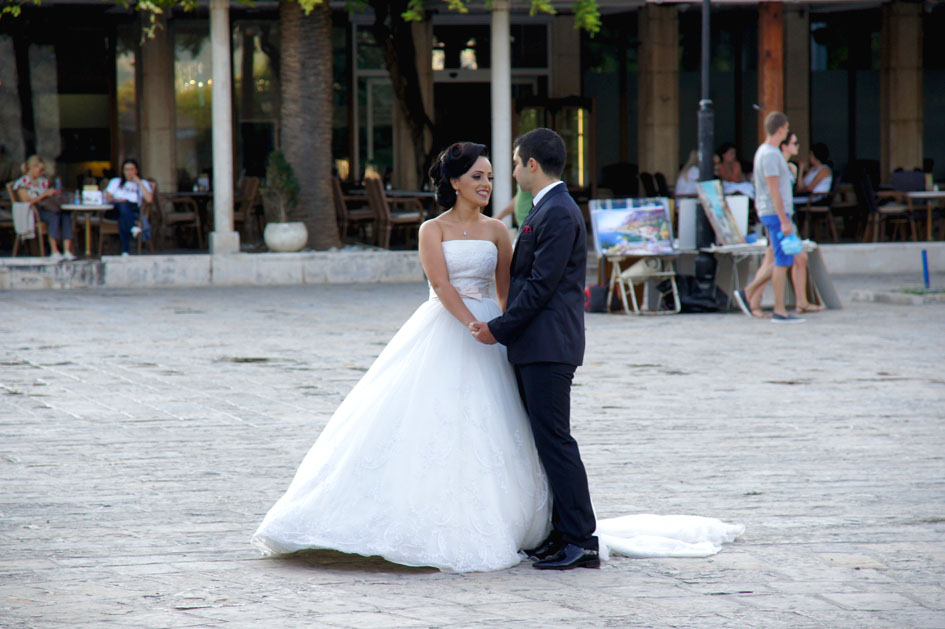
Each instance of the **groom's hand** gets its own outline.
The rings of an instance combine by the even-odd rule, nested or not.
[[[474,321],[469,324],[469,328],[476,340],[489,345],[498,343],[492,334],[486,322]]]

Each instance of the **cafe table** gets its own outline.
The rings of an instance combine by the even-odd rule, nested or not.
[[[945,199],[945,191],[931,190],[933,191],[910,191],[905,193],[911,200],[925,200],[930,201],[926,204],[927,216],[927,240],[931,242],[933,238],[932,221],[932,210],[935,202]]]
[[[113,204],[64,204],[60,206],[61,210],[79,213],[84,213],[85,219],[85,257],[91,257],[91,216],[93,212],[103,213],[114,208]]]

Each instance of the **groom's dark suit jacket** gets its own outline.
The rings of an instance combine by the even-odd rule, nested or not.
[[[566,185],[560,183],[544,195],[521,226],[511,265],[510,286],[505,314],[488,322],[492,335],[507,348],[509,361],[514,364],[549,362],[582,365],[585,346],[584,311],[586,267],[586,230],[582,213],[567,191]]]

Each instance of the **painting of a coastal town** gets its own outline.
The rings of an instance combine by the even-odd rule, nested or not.
[[[596,252],[598,256],[644,256],[674,253],[673,240],[667,198],[642,198],[640,199],[607,199],[591,200],[589,205]]]

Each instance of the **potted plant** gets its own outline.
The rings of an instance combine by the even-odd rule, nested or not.
[[[268,249],[275,252],[292,252],[301,250],[309,240],[307,230],[304,222],[288,220],[298,203],[299,186],[292,167],[281,151],[273,151],[268,159],[265,183],[261,190],[262,198],[267,222],[263,236]]]

